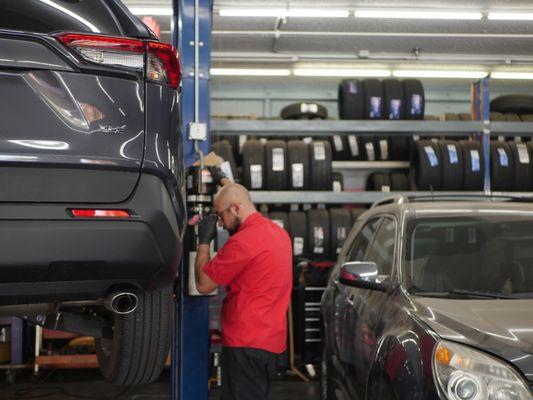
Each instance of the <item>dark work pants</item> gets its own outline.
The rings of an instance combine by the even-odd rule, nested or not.
[[[251,348],[241,348],[223,347],[221,357],[222,379],[222,394],[220,400],[266,400],[268,396],[271,385],[276,375],[279,355],[263,350]]]

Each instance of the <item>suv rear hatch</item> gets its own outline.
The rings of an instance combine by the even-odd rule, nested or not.
[[[139,177],[143,158],[145,121],[145,76],[157,81],[160,77],[151,70],[145,71],[145,62],[152,67],[154,57],[160,62],[155,67],[167,68],[170,46],[149,41],[124,37],[123,30],[102,0],[88,2],[8,1],[0,6],[0,139],[0,202],[116,203],[126,200],[134,189]],[[166,52],[162,56],[149,46],[163,46]],[[175,56],[173,67],[180,67]],[[56,32],[75,31],[74,34]]]

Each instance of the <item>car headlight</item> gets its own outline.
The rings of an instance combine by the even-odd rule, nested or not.
[[[531,399],[530,390],[521,377],[509,366],[495,358],[471,348],[451,342],[442,341],[437,344],[433,355],[434,375],[439,387],[449,400],[524,400]]]

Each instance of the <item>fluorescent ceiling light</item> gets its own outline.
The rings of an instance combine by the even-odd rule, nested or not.
[[[533,20],[533,13],[524,12],[518,13],[520,12],[489,12],[488,16],[486,17],[490,20]]]
[[[393,70],[393,77],[410,78],[453,78],[476,79],[480,79],[486,77],[488,74],[488,72],[482,71],[472,71],[436,70]]]
[[[142,16],[173,16],[173,7],[129,7],[130,12],[135,15]]]
[[[327,77],[387,77],[391,76],[391,72],[389,70],[381,69],[330,69],[332,68],[324,69],[320,69],[300,68],[293,70],[293,74],[296,76],[320,77],[318,76]]]
[[[210,73],[214,76],[289,76],[292,72],[288,69],[255,69],[249,68],[245,69],[241,68],[211,68]]]
[[[478,20],[482,19],[482,13],[478,12],[463,12],[449,11],[429,10],[427,11],[415,10],[357,10],[353,13],[356,18],[369,18],[412,19],[434,19],[457,20]]]
[[[521,72],[491,72],[490,77],[494,79],[505,79],[524,80],[532,80],[533,78],[533,73]]]
[[[322,9],[304,9],[306,8],[296,9],[270,8],[222,8],[218,11],[220,16],[245,17],[310,17],[323,18],[327,17],[332,18],[344,18],[349,17],[350,14],[348,10]]]

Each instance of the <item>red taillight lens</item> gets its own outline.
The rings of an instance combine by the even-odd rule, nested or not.
[[[176,49],[172,45],[153,41],[145,42],[141,40],[125,38],[86,34],[77,34],[65,33],[57,37],[61,42],[74,51],[87,61],[100,64],[121,66],[139,69],[144,69],[144,56],[146,50],[147,54],[146,76],[148,80],[178,88],[181,78],[182,72]]]
[[[130,213],[125,210],[120,210],[98,209],[73,209],[69,211],[71,212],[72,216],[82,218],[127,218],[131,217]]]
[[[176,88],[179,86],[182,73],[181,68],[176,49],[171,45],[165,43],[155,42],[148,42],[147,45],[148,56],[147,63],[147,79],[160,83],[164,83]]]
[[[85,34],[67,34],[58,35],[58,39],[67,46],[75,51],[86,60],[92,62],[100,64],[122,66],[139,69],[144,68],[144,58],[145,44],[143,41],[134,39]]]

